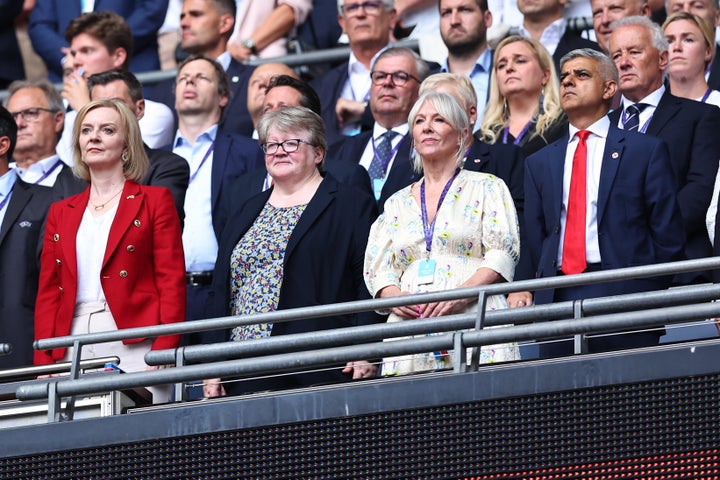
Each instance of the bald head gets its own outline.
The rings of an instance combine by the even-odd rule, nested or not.
[[[295,71],[286,65],[281,63],[266,63],[257,67],[253,72],[249,80],[248,85],[247,107],[252,119],[254,125],[256,125],[262,113],[262,108],[266,90],[271,80],[280,75],[287,75],[294,78],[299,79]]]

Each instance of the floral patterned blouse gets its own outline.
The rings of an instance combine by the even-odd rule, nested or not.
[[[230,260],[230,287],[231,293],[230,306],[232,315],[246,315],[267,312],[276,310],[278,304],[283,277],[283,267],[285,251],[290,237],[306,206],[302,205],[283,208],[274,207],[268,201],[253,224],[239,241],[233,251]],[[234,341],[269,337],[272,330],[272,323],[234,327],[230,338]]]

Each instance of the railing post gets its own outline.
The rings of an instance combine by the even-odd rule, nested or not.
[[[578,334],[574,335],[573,339],[574,347],[574,354],[583,354],[588,352],[588,347],[587,336],[583,332]],[[573,318],[577,320],[583,318],[583,313],[582,306],[583,300],[575,300],[573,303]]]
[[[48,423],[55,423],[61,421],[61,400],[57,393],[57,381],[53,381],[48,384]]]
[[[79,378],[82,345],[80,340],[75,340],[73,345],[70,374],[70,378],[74,380]],[[64,420],[73,420],[74,416],[75,396],[72,396],[67,399]],[[58,408],[61,406],[58,399]]]
[[[174,396],[176,401],[182,401],[184,402],[188,400],[187,390],[184,387],[184,382],[179,382],[174,384]],[[175,366],[180,367],[184,366],[184,351],[185,347],[181,347],[176,350]]]
[[[478,305],[476,315],[476,320],[474,329],[479,332],[483,329],[486,311],[487,297],[486,291],[483,288],[478,295]],[[470,371],[477,371],[479,366],[479,362],[481,346],[474,346],[472,351]]]
[[[453,348],[454,352],[453,359],[453,373],[463,373],[467,371],[467,353],[466,349],[463,345],[463,331],[456,331],[453,336]]]

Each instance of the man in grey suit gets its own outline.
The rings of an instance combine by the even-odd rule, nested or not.
[[[0,106],[0,342],[12,344],[12,352],[8,355],[0,356],[0,369],[12,368],[31,365],[33,356],[32,344],[34,336],[34,310],[38,287],[39,265],[39,250],[42,226],[50,205],[55,198],[52,189],[23,182],[19,177],[16,169],[9,169],[9,160],[13,152],[17,138],[17,126],[11,114],[4,108]]]

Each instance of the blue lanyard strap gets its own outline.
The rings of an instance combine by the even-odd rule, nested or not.
[[[456,169],[453,175],[446,184],[438,200],[438,204],[434,219],[431,223],[429,223],[426,203],[425,188],[425,181],[424,179],[420,186],[421,211],[426,247],[426,251],[431,253],[432,246],[432,242],[436,220],[442,203],[450,188],[452,183],[460,171],[460,169]]]
[[[214,149],[214,141],[208,149],[201,161],[198,167],[195,171],[191,176],[188,183],[192,183],[196,177],[198,173],[213,151]]]

